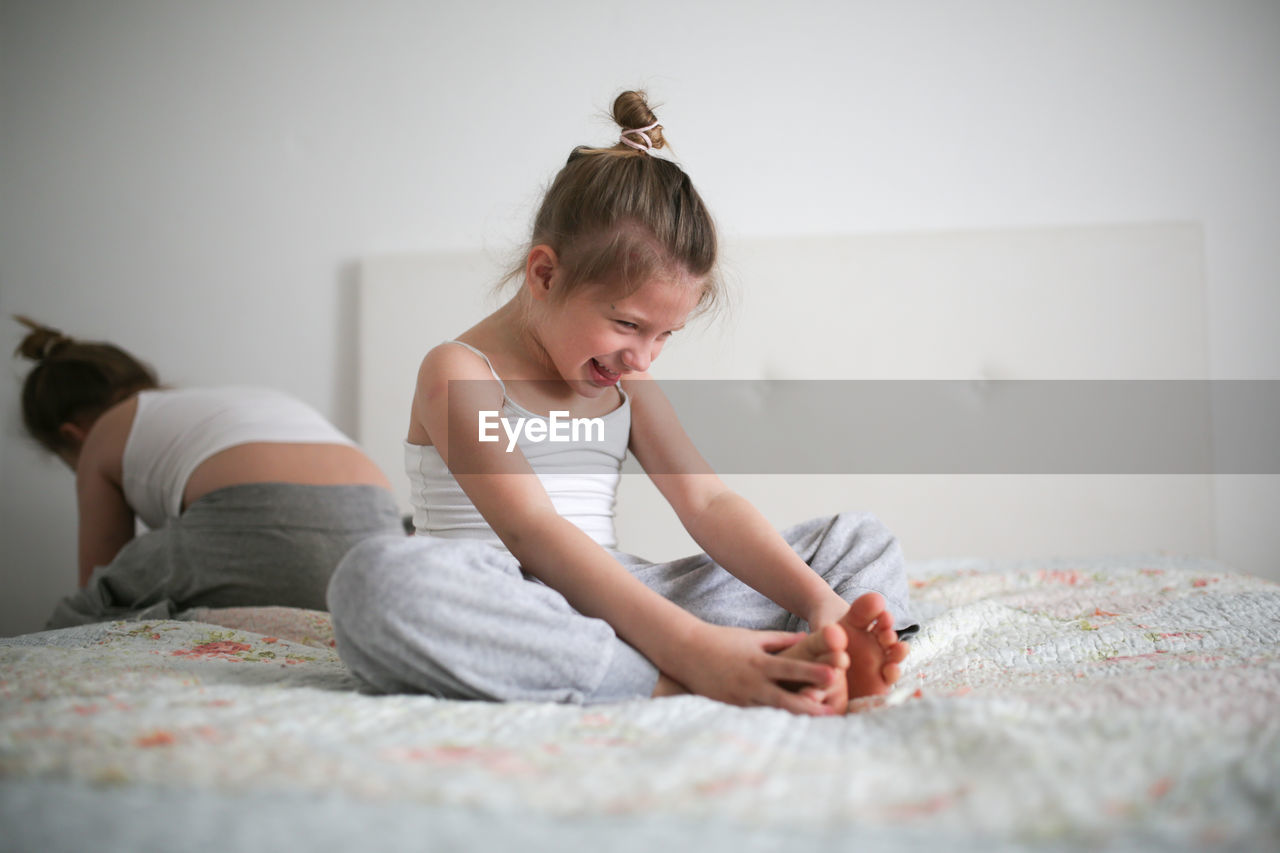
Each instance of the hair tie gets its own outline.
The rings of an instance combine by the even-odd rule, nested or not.
[[[620,136],[620,141],[624,144],[636,149],[648,153],[654,148],[652,141],[647,132],[659,126],[659,121],[654,121],[653,123],[640,128],[628,129],[623,129]],[[634,135],[639,136],[643,143],[634,140],[628,137]]]

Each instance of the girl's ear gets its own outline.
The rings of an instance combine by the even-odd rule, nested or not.
[[[547,298],[552,291],[554,281],[558,268],[558,258],[555,252],[551,247],[544,244],[539,244],[531,249],[526,261],[525,283],[534,299],[539,300]]]
[[[64,422],[58,426],[58,433],[65,445],[78,451],[83,444],[88,430],[76,423],[72,422]]]

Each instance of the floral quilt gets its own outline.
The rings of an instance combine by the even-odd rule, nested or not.
[[[0,640],[0,834],[20,849],[161,849],[179,833],[188,849],[274,849],[304,841],[310,849],[350,849],[356,838],[380,849],[420,849],[424,831],[448,849],[653,849],[654,844],[681,843],[711,851],[803,846],[813,849],[1145,849],[1280,849],[1280,586],[1203,561],[1152,558],[1003,564],[952,561],[912,565],[913,606],[923,622],[897,690],[840,718],[807,719],[770,709],[740,709],[692,696],[585,708],[533,703],[490,704],[364,693],[336,656],[328,614],[279,608],[194,611],[181,621],[107,623]]]

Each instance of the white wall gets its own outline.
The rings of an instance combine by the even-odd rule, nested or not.
[[[609,127],[596,116],[621,86],[648,85],[679,154],[730,235],[757,235],[1173,220],[1205,225],[1212,373],[1219,378],[1280,378],[1280,96],[1280,3],[1148,0],[845,2],[625,2],[589,0],[431,4],[417,0],[227,2],[0,0],[0,314],[27,313],[76,333],[112,338],[151,360],[175,384],[252,380],[293,390],[349,429],[354,425],[353,264],[371,252],[486,247],[499,254],[519,242],[537,193],[575,143],[608,141]],[[16,390],[23,366],[13,362],[11,391],[0,395],[0,551],[6,592],[0,600],[0,635],[36,628],[74,577],[74,505],[70,475],[35,452],[21,435]],[[1216,556],[1243,568],[1280,577],[1279,487],[1275,476],[1219,478]],[[13,350],[20,329],[1,321],[0,348]]]

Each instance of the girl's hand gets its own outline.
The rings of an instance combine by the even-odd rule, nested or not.
[[[760,631],[703,624],[696,629],[687,649],[687,654],[671,676],[693,693],[738,706],[763,706],[776,707],[798,714],[825,716],[838,713],[819,698],[844,675],[834,667],[822,663],[776,654],[806,639],[807,634],[770,631]]]

